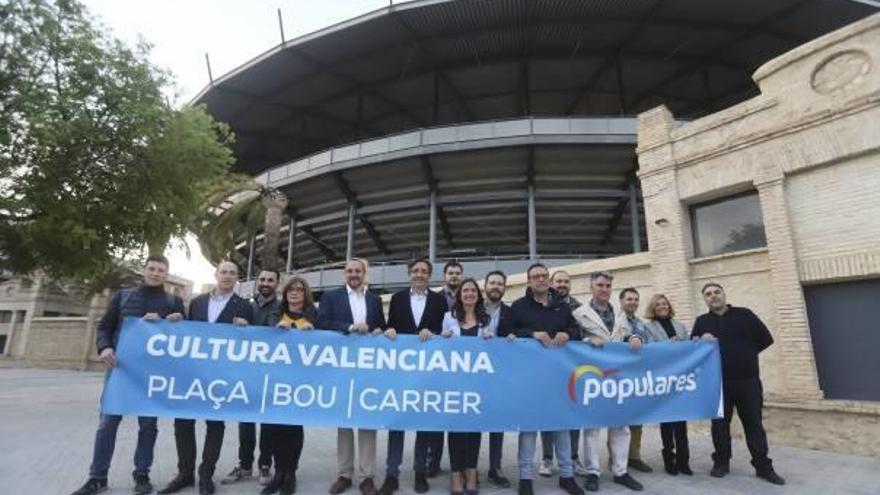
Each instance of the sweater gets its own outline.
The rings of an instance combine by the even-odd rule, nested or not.
[[[121,327],[121,322],[124,317],[142,317],[148,313],[156,313],[164,319],[168,314],[185,312],[182,300],[178,297],[166,292],[163,286],[155,287],[144,285],[131,289],[124,289],[116,292],[98,325],[96,332],[96,346],[99,354],[106,348],[115,348]]]

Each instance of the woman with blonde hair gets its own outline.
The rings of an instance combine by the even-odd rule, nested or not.
[[[678,341],[686,341],[690,336],[684,324],[674,319],[675,312],[667,297],[662,294],[656,294],[650,299],[645,312],[647,336],[648,342]],[[687,425],[685,421],[665,423],[660,424],[661,438],[663,447],[662,452],[665,471],[671,475],[681,474],[692,475],[693,473],[689,466],[689,447],[687,433]]]

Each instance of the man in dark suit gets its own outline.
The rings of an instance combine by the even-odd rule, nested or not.
[[[444,296],[429,289],[429,284],[432,271],[432,264],[424,258],[409,262],[408,268],[411,284],[410,288],[396,293],[392,296],[389,311],[388,328],[385,332],[385,336],[393,340],[397,334],[417,334],[422,341],[428,340],[431,336],[441,333],[443,317],[448,308],[446,300]],[[390,495],[399,488],[399,467],[402,461],[404,431],[389,431],[387,458],[386,478],[380,491],[380,495]],[[443,439],[444,432],[417,432],[414,458],[415,482],[415,493],[426,493],[429,489],[426,475],[428,446]]]
[[[367,261],[355,257],[346,263],[344,271],[345,287],[327,292],[321,298],[317,321],[317,329],[332,330],[355,335],[368,335],[372,332],[379,333],[385,329],[385,319],[380,298],[366,290]],[[351,487],[354,474],[354,431],[350,428],[339,428],[337,435],[337,451],[338,477],[329,490],[330,494],[337,495]],[[374,481],[376,453],[376,430],[358,429],[358,473],[362,481],[359,486],[362,495],[376,495],[376,489]]]
[[[215,273],[216,285],[211,292],[198,296],[191,302],[188,320],[216,323],[229,323],[242,326],[248,325],[253,319],[253,307],[248,301],[234,293],[234,288],[238,278],[238,266],[230,261],[223,261],[218,265]],[[165,488],[159,491],[160,494],[171,494],[194,484],[194,476],[196,455],[195,420],[189,419],[175,419],[175,438],[178,457],[178,474]],[[209,495],[215,493],[215,486],[212,479],[221,450],[225,426],[222,421],[206,420],[207,431],[202,454],[202,462],[198,470],[200,495]]]

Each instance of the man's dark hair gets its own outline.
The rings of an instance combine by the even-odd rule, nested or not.
[[[502,271],[498,270],[494,270],[489,272],[485,275],[484,285],[489,282],[488,281],[491,276],[498,276],[502,277],[506,285],[507,275]]]
[[[277,270],[265,269],[261,269],[257,271],[258,277],[261,272],[269,272],[275,274],[276,280],[276,281],[280,281],[280,272]]]
[[[419,263],[423,263],[427,265],[428,269],[429,275],[432,274],[433,266],[431,262],[426,258],[421,258],[412,260],[407,263],[407,273],[410,273],[415,265]]]
[[[637,297],[641,297],[639,293],[635,288],[631,287],[627,287],[622,290],[619,295],[619,300],[621,300],[622,301],[625,297],[627,293],[634,293]]]
[[[154,253],[156,254],[150,254],[146,259],[144,266],[145,266],[151,262],[155,262],[163,264],[168,268],[170,266],[168,258],[161,254]]]
[[[543,264],[543,263],[537,262],[529,266],[527,270],[527,278],[531,278],[531,273],[534,269],[543,268],[549,272],[549,270],[546,265]]]
[[[463,266],[457,261],[453,260],[446,263],[443,268],[443,274],[445,275],[448,269],[454,267],[455,267],[459,268],[462,272],[463,273],[464,271]]]
[[[706,290],[708,288],[712,287],[716,287],[722,290],[723,291],[724,289],[719,283],[715,282],[708,282],[703,286],[701,290],[701,294],[703,294]]]

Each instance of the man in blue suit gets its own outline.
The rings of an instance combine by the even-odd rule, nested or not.
[[[218,265],[215,273],[216,285],[212,291],[198,296],[191,301],[188,320],[216,323],[229,323],[242,326],[248,325],[253,319],[253,309],[250,302],[234,293],[234,287],[238,280],[238,265],[229,261],[223,261]],[[175,439],[178,458],[178,474],[165,488],[159,491],[160,494],[174,493],[194,484],[194,477],[196,454],[195,419],[175,419]],[[222,421],[206,420],[207,430],[202,455],[202,462],[198,469],[200,495],[209,495],[215,493],[215,486],[212,479],[221,450],[225,426]]]
[[[321,298],[317,321],[317,329],[332,330],[360,336],[372,333],[381,333],[385,327],[385,318],[379,297],[366,290],[367,261],[355,257],[346,263],[344,273],[345,287],[325,293]],[[358,476],[362,479],[359,488],[362,495],[376,495],[376,489],[374,481],[376,454],[376,430],[358,429]],[[351,487],[354,476],[354,431],[350,428],[338,428],[337,445],[338,478],[329,489],[330,494],[337,495]]]

